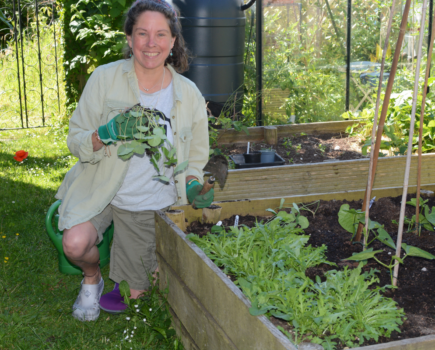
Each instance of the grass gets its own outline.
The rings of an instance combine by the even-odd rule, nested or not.
[[[126,320],[125,315],[112,315],[102,312],[97,322],[80,322],[71,317],[71,308],[77,295],[82,276],[62,275],[58,270],[57,252],[46,234],[44,220],[48,208],[55,200],[54,195],[66,173],[76,161],[66,146],[66,127],[58,124],[50,128],[9,131],[0,131],[0,294],[0,348],[4,350],[19,349],[174,349],[175,338],[165,341],[162,336],[155,338],[150,345],[143,347],[153,330],[140,324],[131,343],[123,342],[125,329],[133,330],[133,325]],[[108,277],[109,265],[101,269],[105,280],[105,292],[111,291],[113,284]],[[30,153],[21,164],[13,159],[14,153],[22,149]]]

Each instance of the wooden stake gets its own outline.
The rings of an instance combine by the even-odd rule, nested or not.
[[[396,256],[401,257],[401,247],[403,231],[405,212],[407,192],[408,188],[411,159],[413,140],[415,118],[418,90],[422,49],[427,3],[428,0],[424,0],[422,8],[422,13],[420,29],[420,33],[417,58],[415,78],[413,98],[409,133],[409,137],[405,170],[405,174],[400,214],[398,235],[396,245]],[[397,282],[399,267],[399,263],[396,259],[393,274],[393,285],[397,287]]]
[[[168,216],[170,220],[172,220],[175,224],[178,227],[183,231],[185,231],[185,215],[183,210],[170,210],[165,212],[166,216]]]
[[[431,40],[428,52],[427,65],[426,69],[425,82],[422,94],[422,101],[420,117],[419,137],[418,148],[418,159],[417,180],[416,203],[416,234],[420,233],[419,220],[419,205],[421,182],[421,176],[422,154],[422,138],[424,117],[425,105],[426,98],[428,86],[428,80],[430,72],[434,40],[435,30],[435,14],[432,23],[431,36]]]
[[[406,30],[408,16],[411,4],[411,0],[406,0],[406,2],[404,10],[399,34],[394,55],[391,69],[385,93],[379,125],[377,129],[376,142],[373,153],[371,171],[371,175],[369,178],[371,188],[373,187],[380,147],[382,134],[387,113],[392,89],[400,55],[402,44]],[[370,200],[371,192],[367,186],[362,208],[366,208],[367,204]],[[355,240],[360,242],[363,225],[359,224]]]
[[[203,208],[202,217],[202,223],[215,224],[220,220],[221,210],[222,212],[222,207],[214,205],[211,206],[207,208]]]
[[[270,145],[277,145],[278,139],[278,131],[277,127],[273,126],[268,126],[264,127],[264,138],[266,143]]]
[[[371,144],[371,148],[369,170],[366,193],[371,194],[366,198],[370,199],[372,190],[372,184],[371,180],[373,171],[373,166],[374,152],[373,141],[376,137],[376,128],[379,110],[382,87],[384,70],[386,55],[388,48],[388,41],[391,33],[392,21],[394,13],[395,7],[395,0],[393,0],[390,12],[390,16],[388,24],[387,32],[385,40],[381,65],[376,103],[374,119],[372,131]],[[365,203],[365,207],[363,206],[365,213],[365,232],[368,232],[369,223],[369,219],[370,201],[366,199]],[[363,246],[363,250],[367,249],[366,248],[366,236],[364,236]],[[359,241],[358,237],[358,234],[356,238]]]

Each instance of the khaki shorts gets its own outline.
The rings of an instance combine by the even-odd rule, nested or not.
[[[121,209],[109,204],[100,214],[90,220],[97,231],[98,237],[98,244],[103,238],[103,234],[113,221],[114,225],[114,231],[113,242],[111,248],[110,271],[109,278],[118,283],[125,279],[129,284],[130,288],[138,290],[143,290],[150,287],[150,283],[147,275],[154,272],[157,267],[155,230],[154,211],[150,210],[136,212],[132,212]],[[164,211],[169,208],[163,208]]]

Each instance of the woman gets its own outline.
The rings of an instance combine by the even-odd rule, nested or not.
[[[68,259],[83,270],[84,277],[78,297],[73,306],[73,317],[82,320],[97,320],[101,308],[112,313],[122,312],[125,308],[118,288],[121,281],[126,279],[131,289],[131,298],[138,298],[149,286],[147,274],[157,270],[155,250],[154,210],[164,210],[173,204],[185,204],[194,200],[197,208],[211,205],[213,198],[213,190],[203,196],[199,195],[203,178],[202,170],[207,161],[209,152],[208,127],[205,102],[199,91],[193,83],[179,74],[187,69],[187,56],[180,24],[173,8],[163,0],[137,0],[129,10],[124,25],[129,48],[126,59],[98,67],[89,78],[78,105],[71,119],[67,142],[70,150],[79,160],[67,174],[55,197],[61,199],[59,229],[63,231],[63,248]],[[188,159],[189,163],[188,169],[173,176],[173,168],[166,168],[165,175],[172,180],[165,184],[154,179],[156,172],[147,155],[135,155],[126,162],[116,155],[120,143],[104,145],[106,124],[121,112],[139,103],[162,114],[166,117],[158,122],[165,125],[168,140],[175,146],[178,164]],[[116,284],[113,291],[101,297],[104,286],[99,267],[99,253],[96,246],[103,238],[103,234],[113,219],[115,230],[111,252],[110,277]]]

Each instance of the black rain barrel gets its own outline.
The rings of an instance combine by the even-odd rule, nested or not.
[[[194,57],[188,71],[183,74],[195,83],[206,100],[222,103],[226,102],[230,97],[234,98],[234,92],[242,87],[244,78],[244,68],[243,64],[245,33],[245,15],[241,8],[243,0],[169,0],[180,13],[180,20],[182,27],[182,32],[186,45]]]

